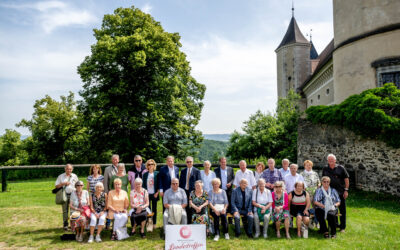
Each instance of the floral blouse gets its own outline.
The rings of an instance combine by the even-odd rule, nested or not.
[[[203,193],[200,197],[196,196],[195,191],[194,189],[190,194],[190,199],[195,206],[200,206],[205,203],[208,199],[208,195],[207,192],[203,191]],[[202,208],[199,214],[206,214],[206,212],[207,206],[206,206]],[[192,208],[193,213],[196,213],[196,211]]]
[[[317,172],[311,170],[310,172],[304,171],[300,174],[303,176],[307,189],[305,190],[309,192],[311,199],[315,196],[314,195],[316,191],[321,184],[319,177]]]
[[[98,198],[95,194],[96,193],[92,193],[92,197],[93,209],[94,209],[96,213],[100,213],[105,210],[106,204],[105,194],[103,191]]]

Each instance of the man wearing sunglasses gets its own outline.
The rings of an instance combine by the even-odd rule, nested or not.
[[[132,167],[128,172],[128,178],[131,185],[131,190],[135,189],[134,188],[134,182],[136,178],[138,178],[143,179],[143,175],[147,172],[147,170],[141,156],[139,155],[135,155],[134,160],[134,164]]]

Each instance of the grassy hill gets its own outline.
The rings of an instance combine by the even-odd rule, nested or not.
[[[226,154],[229,143],[227,142],[220,141],[214,140],[204,139],[201,146],[199,150],[199,156],[198,156],[201,161],[210,160],[211,162],[215,162],[218,161],[218,157],[227,155]]]

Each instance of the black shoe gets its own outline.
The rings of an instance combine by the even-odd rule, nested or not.
[[[253,235],[251,234],[246,235],[249,237],[247,238],[253,238]]]
[[[131,231],[129,234],[131,236],[133,236],[137,233],[135,231]]]
[[[146,236],[145,233],[140,232],[141,239],[142,237],[143,239],[147,237]]]
[[[235,231],[235,237],[240,237],[240,233],[236,233]]]

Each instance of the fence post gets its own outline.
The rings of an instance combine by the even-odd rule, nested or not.
[[[7,170],[4,170],[3,168],[2,173],[2,192],[6,192],[7,188]]]

